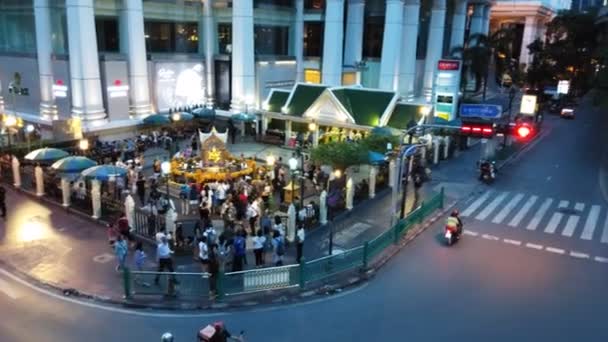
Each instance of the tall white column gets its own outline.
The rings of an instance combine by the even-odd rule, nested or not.
[[[484,9],[485,5],[482,3],[475,3],[473,7],[473,13],[471,17],[469,36],[473,36],[472,35],[481,33],[483,28],[483,21]]]
[[[349,0],[348,3],[347,9],[346,30],[344,54],[344,65],[354,66],[358,62],[362,61],[363,36],[364,30],[364,16],[365,0]]]
[[[466,24],[467,8],[467,0],[456,0],[455,5],[453,17],[451,35],[450,50],[459,47],[463,47],[464,43],[465,29]]]
[[[49,2],[48,0],[34,0],[34,7],[37,54],[38,68],[40,83],[40,113],[43,118],[48,119],[57,119],[57,109],[53,92],[53,84],[54,80],[52,68],[52,61],[51,57],[52,53],[52,37]]]
[[[253,16],[253,1],[234,1],[232,12],[232,97],[231,106],[234,111],[245,111],[249,105],[253,105],[255,101],[254,97],[255,89],[254,31]]]
[[[213,0],[204,0],[203,6],[204,42],[204,49],[206,68],[206,74],[207,104],[212,105],[214,101],[215,80],[214,71],[215,42],[217,41],[212,8],[212,4]]]
[[[147,69],[147,62],[145,36],[144,32],[143,9],[142,0],[123,0],[123,8],[127,34],[127,43],[126,47],[128,54],[129,92],[130,98],[130,114],[136,118],[144,117],[150,114],[152,110],[150,100],[149,83]]]
[[[342,84],[342,75],[343,57],[342,53],[343,37],[343,20],[344,0],[326,0],[323,55],[322,60],[322,83],[332,86],[338,86]]]
[[[66,0],[69,54],[69,61],[71,82],[72,110],[72,116],[81,118],[83,126],[100,125],[107,122],[105,110],[103,104],[100,76],[96,34],[95,28],[93,0]]]
[[[297,82],[304,82],[304,68],[303,64],[304,60],[303,55],[303,48],[304,26],[304,0],[295,0],[295,7],[296,13],[295,18],[294,47],[294,51],[296,59],[296,64]]]
[[[389,90],[397,90],[399,71],[399,64],[401,37],[403,26],[403,4],[402,0],[386,0],[385,23],[379,80],[379,88]]]
[[[416,51],[419,27],[420,0],[405,0],[403,25],[402,30],[402,37],[400,63],[399,92],[403,95],[413,99],[414,96],[414,89],[416,69]]]
[[[529,45],[535,40],[537,28],[536,23],[536,19],[533,15],[525,18],[525,23],[522,41],[520,56],[519,60],[520,64],[524,64],[529,65],[531,61],[531,56],[528,49],[528,45]]]
[[[424,95],[427,100],[430,100],[433,90],[434,77],[438,61],[442,56],[446,9],[446,0],[434,0],[429,30],[429,35],[426,55],[424,79],[423,78]]]
[[[486,4],[488,5],[484,6],[483,15],[482,28],[481,33],[487,36],[489,35],[489,28],[490,20],[491,6],[490,4]]]

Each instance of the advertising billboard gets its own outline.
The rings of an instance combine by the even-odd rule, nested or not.
[[[521,102],[520,111],[521,114],[533,115],[536,113],[536,109],[537,97],[534,95],[523,95]]]
[[[157,110],[161,112],[174,108],[183,107],[205,103],[205,79],[204,66],[202,62],[160,62],[155,64],[155,88],[157,104]]]

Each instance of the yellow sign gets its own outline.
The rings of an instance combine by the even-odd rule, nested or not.
[[[534,95],[523,95],[521,102],[520,111],[521,115],[522,114],[534,115],[536,113],[536,109],[537,97]]]

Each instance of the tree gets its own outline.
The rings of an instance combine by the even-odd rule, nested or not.
[[[344,170],[351,166],[363,164],[367,162],[367,149],[363,144],[359,143],[348,142],[330,142],[325,144],[321,144],[311,150],[311,159],[315,162],[324,165],[330,165],[334,168]]]
[[[456,57],[460,57],[463,62],[463,67],[461,81],[461,87],[463,94],[466,92],[466,85],[470,76],[475,77],[475,92],[480,90],[482,84],[482,80],[487,80],[488,75],[491,52],[490,42],[487,36],[482,34],[472,34],[469,38],[464,47],[456,47],[452,49],[450,55]]]

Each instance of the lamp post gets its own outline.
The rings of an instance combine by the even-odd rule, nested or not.
[[[166,186],[166,193],[168,199],[169,197],[169,178],[171,170],[171,163],[168,161],[166,160],[161,163],[161,170],[162,174],[165,178]]]
[[[80,149],[82,154],[84,155],[88,149],[89,147],[89,143],[88,139],[84,139],[84,138],[79,141],[79,149]]]
[[[5,125],[7,133],[8,144],[9,148],[12,146],[11,141],[11,128],[15,127],[17,124],[17,118],[14,116],[10,115],[5,117],[4,125]]]
[[[32,124],[28,124],[25,128],[27,144],[28,146],[28,151],[32,150],[31,149],[31,143],[30,136],[33,131],[34,131],[34,127]]]
[[[334,225],[333,218],[332,216],[332,221],[330,225],[329,240],[328,248],[329,250],[328,252],[330,256],[333,254],[333,243],[334,229]],[[335,179],[342,177],[341,176],[341,170],[337,169],[333,172]],[[328,193],[329,191],[329,185],[330,181],[328,178]]]
[[[291,179],[291,188],[292,186],[291,193],[291,203],[295,202],[294,201],[295,185],[295,176],[296,176],[298,160],[296,159],[295,155],[292,155],[288,162],[290,171]]]

